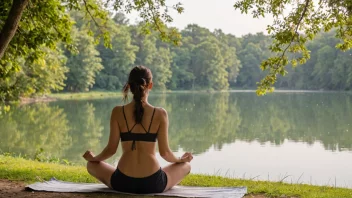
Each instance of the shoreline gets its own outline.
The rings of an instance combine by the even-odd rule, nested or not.
[[[316,186],[304,184],[291,184],[280,182],[259,181],[255,180],[234,179],[217,176],[211,176],[195,174],[191,174],[182,181],[180,185],[195,186],[246,186],[248,190],[247,197],[314,197],[325,198],[337,197],[352,198],[352,189],[324,186]],[[59,180],[75,182],[80,182],[95,183],[97,181],[89,175],[83,166],[57,164],[53,163],[47,163],[15,157],[0,155],[0,179],[8,181],[20,181],[23,183],[27,184],[39,181],[46,181],[53,177]]]
[[[43,96],[42,97],[26,98],[20,98],[20,104],[23,105],[35,103],[44,102],[50,102],[57,101],[57,99],[53,97]]]
[[[87,92],[81,92],[73,93],[69,92],[57,93],[53,93],[41,96],[30,98],[21,98],[19,103],[22,105],[35,103],[46,102],[52,102],[62,100],[78,100],[93,99],[97,99],[114,98],[123,96],[120,91],[89,91]],[[220,91],[212,90],[174,90],[156,91],[151,92],[154,94],[161,94],[184,93],[202,93],[206,94],[217,93],[254,93],[257,91],[254,89],[234,89],[230,90],[224,90]],[[290,93],[294,94],[307,93],[325,93],[329,94],[334,93],[343,93],[352,95],[351,91],[326,90],[290,90],[278,89],[271,93],[266,94],[268,95],[278,93]]]

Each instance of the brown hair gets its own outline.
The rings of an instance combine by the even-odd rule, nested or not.
[[[147,93],[149,84],[152,82],[152,74],[150,69],[144,66],[135,66],[131,71],[129,75],[128,82],[124,85],[123,90],[124,100],[125,102],[128,98],[128,93],[129,89],[132,92],[134,101],[135,101],[135,105],[134,116],[136,123],[141,123],[143,117],[144,111],[144,109],[142,105],[142,99],[145,95]]]

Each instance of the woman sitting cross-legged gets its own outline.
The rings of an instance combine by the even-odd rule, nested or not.
[[[168,143],[168,116],[166,111],[162,108],[152,106],[148,102],[148,95],[153,86],[152,79],[152,73],[147,67],[141,66],[137,66],[132,69],[127,82],[123,90],[125,102],[127,99],[129,89],[133,95],[133,100],[125,106],[117,106],[112,110],[110,124],[110,133],[109,140],[107,145],[100,154],[95,156],[91,151],[87,151],[83,156],[88,162],[87,169],[90,174],[112,189],[122,192],[145,194],[148,193],[161,193],[171,188],[180,182],[191,170],[190,162],[193,158],[192,154],[187,152],[180,158],[176,157],[170,149]],[[103,162],[115,154],[119,144],[120,138],[123,152],[116,168],[115,167]],[[156,150],[156,141],[158,142],[159,152],[164,159],[172,164],[166,167],[161,168],[155,156]]]

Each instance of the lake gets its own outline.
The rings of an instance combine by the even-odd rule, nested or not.
[[[151,93],[149,100],[151,104],[165,108],[168,112],[170,121],[169,134],[170,147],[180,156],[185,151],[192,151],[195,156],[192,162],[192,172],[206,174],[257,180],[284,181],[290,183],[303,183],[347,187],[352,188],[352,95],[348,93],[311,93],[307,92],[291,93],[274,93],[260,98],[251,92],[203,93],[176,93],[160,94]],[[14,107],[6,114],[0,116],[0,151],[30,156],[45,157],[49,156],[67,160],[79,164],[85,163],[81,156],[85,150],[90,149],[96,153],[100,152],[106,144],[109,136],[109,122],[111,110],[114,106],[123,104],[120,98],[108,98],[104,99],[61,101],[33,104]],[[115,157],[107,162],[116,165],[118,158],[121,154],[120,148]],[[162,165],[168,164],[159,157]]]

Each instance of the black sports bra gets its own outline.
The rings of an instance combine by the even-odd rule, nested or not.
[[[126,122],[126,126],[128,130],[128,132],[120,132],[121,141],[133,141],[131,149],[134,150],[136,150],[136,141],[155,142],[156,142],[157,137],[157,133],[150,133],[150,130],[152,123],[155,111],[155,107],[154,109],[148,130],[148,132],[145,128],[141,123],[138,123],[142,126],[146,133],[133,133],[131,132],[133,129],[137,124],[137,122],[131,129],[131,130],[129,129],[127,121],[124,110],[124,106],[122,107],[123,111],[124,118]]]

